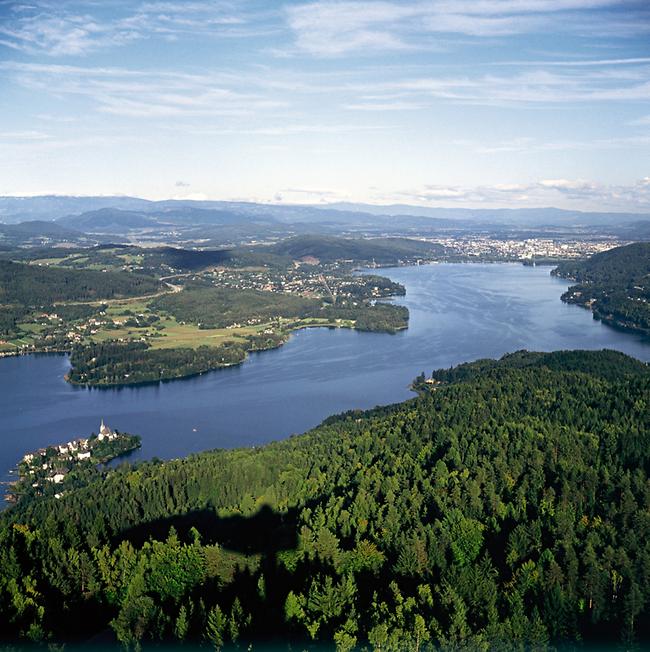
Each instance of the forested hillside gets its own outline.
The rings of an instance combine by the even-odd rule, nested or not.
[[[253,290],[225,290],[211,287],[196,289],[189,289],[182,292],[160,297],[151,304],[154,309],[166,311],[178,319],[196,323],[205,328],[222,328],[237,322],[245,323],[251,319],[265,321],[281,316],[289,318],[301,317],[318,310],[322,302],[317,299],[283,293],[276,293]]]
[[[92,240],[79,231],[64,228],[56,223],[36,220],[23,222],[16,224],[0,224],[0,243],[11,247],[22,246],[36,246],[54,243],[78,244],[91,243]]]
[[[37,261],[44,265],[78,269],[105,269],[109,271],[130,271],[145,275],[167,276],[175,273],[199,270],[212,266],[232,262],[231,250],[226,249],[208,250],[186,249],[167,246],[149,247],[111,243],[98,245],[91,247],[36,247],[11,250],[1,257],[19,262]]]
[[[552,274],[577,281],[577,285],[571,286],[562,296],[562,300],[571,303],[575,303],[591,309],[595,317],[609,324],[633,331],[650,334],[650,242],[640,242],[622,247],[618,247],[595,255],[583,262],[570,261],[562,263]]]
[[[335,642],[338,648],[421,649],[436,645],[448,649],[539,649],[563,641],[632,642],[650,640],[650,373],[647,366],[615,352],[565,352],[540,355],[520,352],[497,362],[485,361],[435,373],[432,383],[421,379],[419,396],[399,405],[334,417],[307,434],[261,448],[203,453],[181,460],[123,468],[59,498],[24,501],[0,516],[0,637],[83,641],[109,627],[123,644],[156,639],[207,641],[217,647],[235,640],[242,648],[265,640],[300,649],[311,641]]]
[[[94,270],[74,270],[45,266],[31,265],[0,260],[0,338],[17,337],[19,329],[18,324],[33,310],[54,310],[53,304],[57,302],[70,301],[88,301],[126,297],[155,293],[161,288],[160,282],[149,277],[119,272],[102,272]]]
[[[635,279],[645,277],[649,274],[650,242],[639,242],[621,247],[617,247],[594,255],[583,261],[567,261],[559,265],[555,272],[565,278],[570,278],[579,283],[593,283],[601,285],[621,285],[628,284]]]
[[[442,255],[445,250],[442,245],[406,238],[389,238],[357,239],[315,235],[305,235],[286,239],[265,249],[279,255],[286,256],[296,259],[311,257],[325,262],[329,262],[337,260],[374,261],[379,264],[396,264],[401,260],[411,260],[417,258],[432,258],[436,255]],[[263,247],[258,250],[263,251]]]
[[[50,305],[55,302],[64,301],[82,301],[142,295],[155,292],[160,289],[160,283],[152,278],[119,272],[104,272],[93,270],[74,270],[52,267],[44,267],[0,260],[0,304],[18,304],[26,306]]]

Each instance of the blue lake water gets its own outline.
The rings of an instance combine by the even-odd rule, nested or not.
[[[514,264],[443,264],[386,269],[380,272],[407,286],[407,296],[399,301],[410,309],[410,329],[395,335],[362,333],[346,330],[311,329],[298,332],[281,349],[254,354],[242,365],[184,380],[132,388],[90,389],[72,387],[62,379],[69,366],[66,356],[25,356],[0,360],[0,474],[2,478],[26,451],[96,432],[101,418],[116,429],[142,435],[144,446],[129,459],[177,457],[212,448],[256,445],[308,430],[333,413],[400,401],[412,396],[407,386],[418,373],[482,357],[496,357],[513,350],[599,349],[612,347],[646,361],[650,360],[650,340],[620,332],[595,321],[587,310],[561,303],[560,296],[569,284],[550,276],[550,267],[525,267]]]

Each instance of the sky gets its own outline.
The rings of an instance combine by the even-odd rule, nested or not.
[[[555,207],[588,210],[650,212],[650,0],[317,0],[313,1],[235,0],[141,1],[121,0],[0,0],[0,195],[129,195],[156,199],[179,198],[241,200],[281,203],[327,203],[343,201],[454,207]]]

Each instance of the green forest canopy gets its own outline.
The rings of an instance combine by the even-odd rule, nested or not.
[[[61,301],[83,301],[137,296],[156,292],[161,288],[160,283],[152,278],[121,272],[104,272],[93,270],[76,270],[52,267],[44,267],[0,260],[0,304],[19,304],[23,306],[34,306],[47,305]]]
[[[434,644],[448,649],[532,646],[538,649],[559,641],[648,641],[650,637],[650,373],[647,366],[614,351],[595,352],[521,353],[434,373],[438,385],[401,404],[333,417],[309,433],[260,448],[209,452],[178,460],[123,467],[58,499],[37,499],[8,510],[0,518],[0,639],[86,639],[110,626],[120,641],[131,645],[143,639],[207,640],[217,647],[227,642],[292,641],[300,647],[311,640],[335,643],[340,650],[367,645],[376,649],[419,649]]]
[[[626,246],[616,247],[600,253],[595,254],[586,260],[578,261],[572,260],[561,263],[554,272],[560,276],[573,279],[580,284],[592,283],[600,285],[619,286],[625,286],[638,280],[647,279],[650,274],[650,242],[638,242]]]
[[[577,285],[573,285],[561,296],[564,301],[589,307],[593,311],[594,317],[617,327],[650,335],[650,242],[640,242],[616,248],[594,255],[585,261],[567,261],[554,270],[553,274],[577,281]]]
[[[181,292],[159,297],[150,304],[154,310],[162,310],[172,315],[177,319],[198,324],[206,328],[222,328],[237,323],[245,323],[252,319],[266,321],[280,316],[290,318],[304,316],[319,309],[322,303],[319,299],[306,298],[295,294],[249,290],[239,290],[208,287],[209,288],[187,289]]]

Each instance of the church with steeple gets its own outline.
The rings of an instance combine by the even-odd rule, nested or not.
[[[104,422],[103,418],[102,418],[98,436],[97,439],[100,441],[106,440],[109,441],[114,439],[117,437],[117,433],[111,430]]]

